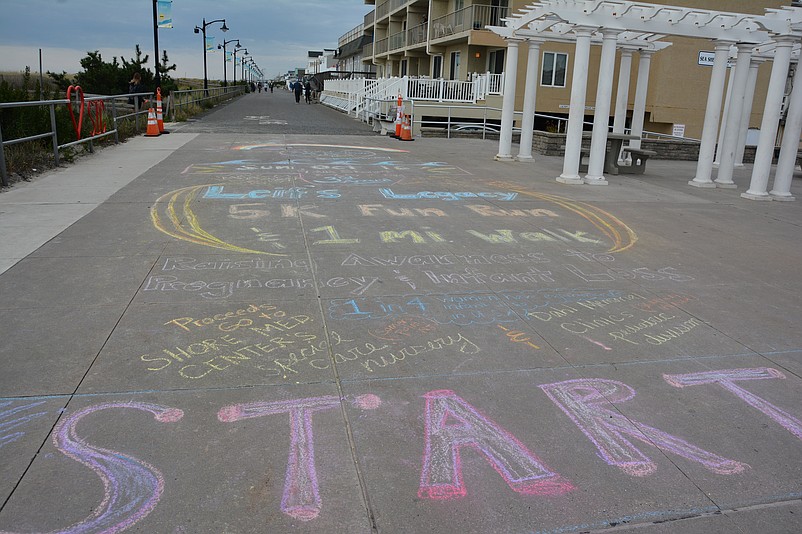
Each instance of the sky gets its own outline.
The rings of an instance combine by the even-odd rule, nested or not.
[[[373,6],[357,0],[172,0],[173,29],[159,29],[159,49],[167,50],[170,63],[178,65],[171,77],[203,78],[203,49],[202,36],[193,32],[194,27],[215,19],[225,19],[229,32],[220,32],[220,22],[207,26],[207,36],[215,37],[215,46],[223,40],[239,40],[268,79],[301,66],[306,68],[308,51],[336,48],[339,38],[361,23]],[[104,61],[111,62],[113,57],[133,59],[136,43],[149,56],[148,67],[153,70],[154,56],[152,0],[0,0],[0,72],[21,72],[29,65],[33,73],[39,72],[39,51],[41,47],[43,71],[76,73],[81,71],[80,61],[90,51],[99,51]],[[222,50],[207,53],[208,79],[223,80]],[[231,80],[232,70],[229,62],[226,77]],[[235,42],[227,45],[228,52]]]

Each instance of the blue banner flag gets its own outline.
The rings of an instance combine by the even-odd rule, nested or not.
[[[158,20],[157,24],[158,28],[173,28],[172,19],[172,0],[157,0],[157,14]]]
[[[226,51],[226,56],[225,61],[227,62],[231,62],[232,60],[233,53],[231,52]]]
[[[214,37],[212,36],[207,36],[206,39],[205,47],[206,51],[213,51],[214,49]]]

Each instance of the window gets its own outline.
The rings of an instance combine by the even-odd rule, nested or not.
[[[454,80],[459,79],[460,53],[461,52],[452,52],[450,58],[450,68],[449,79]]]
[[[543,62],[541,80],[541,85],[546,86],[561,87],[565,87],[567,65],[568,61],[568,55],[563,53],[547,52],[543,52]]]
[[[437,55],[432,57],[432,78],[436,79],[442,77],[442,71],[443,57],[438,55]]]
[[[403,77],[407,75],[408,65],[407,60],[405,59],[401,61],[401,69],[400,76]]]

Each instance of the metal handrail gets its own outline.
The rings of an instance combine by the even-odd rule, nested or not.
[[[0,109],[8,109],[22,107],[47,106],[49,110],[51,131],[30,136],[8,140],[3,139],[2,130],[0,126],[0,180],[3,186],[9,185],[4,150],[6,146],[48,138],[52,138],[54,160],[56,165],[60,164],[59,150],[84,143],[89,143],[90,152],[94,151],[92,141],[112,135],[115,137],[115,143],[119,143],[117,120],[131,116],[135,117],[135,131],[139,132],[139,114],[147,113],[147,109],[139,109],[139,97],[153,98],[153,93],[126,93],[126,94],[107,96],[88,96],[84,98],[84,102],[102,101],[110,101],[113,128],[102,133],[63,144],[59,144],[56,122],[55,109],[56,105],[67,105],[70,101],[66,99],[62,99],[0,103]],[[117,116],[116,100],[134,98],[134,112]]]
[[[223,87],[210,87],[206,89],[180,90],[172,91],[168,99],[170,106],[172,122],[176,120],[176,113],[178,109],[182,107],[201,103],[208,100],[221,101],[228,98],[232,98],[246,92],[246,86],[243,84]]]

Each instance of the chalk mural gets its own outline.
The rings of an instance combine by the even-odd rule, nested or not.
[[[436,389],[423,393],[422,417],[406,414],[419,422],[420,447],[406,448],[408,457],[400,462],[414,470],[419,465],[418,487],[394,488],[399,492],[408,491],[427,501],[447,502],[481,492],[481,479],[475,479],[476,489],[465,484],[462,456],[467,449],[477,454],[495,470],[513,494],[522,499],[545,497],[558,498],[581,488],[581,481],[570,481],[548,466],[543,458],[564,453],[550,448],[536,454],[521,440],[452,390]],[[639,441],[643,446],[684,458],[719,476],[734,476],[750,468],[746,463],[707,451],[679,437],[624,415],[618,406],[635,398],[635,389],[621,382],[602,378],[583,378],[536,385],[594,445],[601,460],[631,476],[645,477],[656,473],[658,463],[632,442]],[[165,492],[164,477],[158,468],[129,454],[93,445],[79,433],[78,426],[93,415],[103,411],[138,410],[152,414],[156,421],[169,424],[181,420],[185,412],[178,408],[142,402],[122,402],[91,405],[66,416],[53,430],[52,441],[61,453],[91,470],[102,482],[105,496],[87,519],[57,531],[65,534],[122,532],[137,525],[155,509]],[[397,418],[403,407],[416,405],[404,402],[389,406],[373,393],[340,397],[332,395],[285,400],[236,403],[221,407],[216,413],[217,422],[246,429],[242,421],[275,415],[288,417],[290,442],[280,502],[276,505],[288,517],[306,523],[317,519],[323,514],[326,489],[320,487],[315,451],[315,414],[356,410],[356,414],[378,411],[377,415]],[[738,383],[760,380],[782,380],[786,376],[775,368],[735,368],[662,376],[670,385],[680,388],[708,385],[719,385],[800,438],[800,419],[741,387]],[[423,450],[422,461],[416,462],[414,450]],[[325,470],[342,470],[343,466],[324,465]],[[542,429],[538,431],[559,432],[559,428]],[[168,428],[161,435],[169,440]],[[194,444],[202,449],[202,438]],[[177,326],[189,328],[189,322]],[[356,440],[357,455],[361,444]]]

